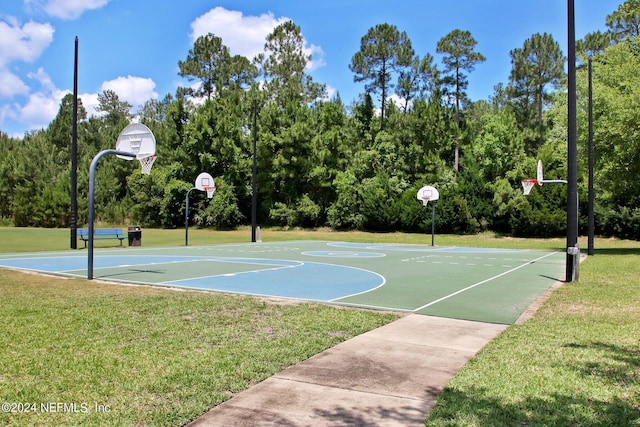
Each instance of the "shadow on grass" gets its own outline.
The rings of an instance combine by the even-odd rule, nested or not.
[[[591,352],[595,351],[599,352],[599,360],[595,360],[585,363],[581,363],[577,361],[569,363],[569,367],[578,371],[585,377],[590,378],[597,377],[611,384],[618,386],[637,390],[638,396],[640,399],[640,348],[635,349],[617,346],[609,343],[597,342],[593,342],[588,344],[568,344],[564,347],[575,349],[583,349]],[[640,422],[640,408],[637,408],[637,415]]]
[[[640,248],[603,248],[599,249],[594,247],[594,255],[640,255]],[[586,248],[582,250],[583,254],[586,254]]]
[[[443,402],[452,412],[439,410],[436,417],[431,420],[437,425],[462,425],[465,421],[474,420],[474,425],[493,426],[537,425],[542,426],[589,426],[596,427],[629,426],[635,425],[639,420],[638,410],[632,405],[616,397],[609,401],[593,399],[588,396],[577,393],[568,394],[552,393],[543,397],[529,397],[515,403],[508,403],[492,397],[487,397],[485,389],[478,387],[473,387],[462,392],[457,390],[446,390]],[[426,426],[433,425],[427,422]]]
[[[606,389],[618,389],[608,401],[587,391],[578,389],[569,393],[551,392],[542,392],[536,395],[523,395],[514,402],[507,402],[492,395],[496,392],[480,386],[466,387],[462,390],[446,387],[441,396],[437,406],[432,412],[432,417],[428,425],[461,425],[472,420],[475,425],[517,425],[572,426],[585,425],[597,427],[614,426],[640,426],[640,350],[601,342],[594,342],[585,344],[566,344],[565,348],[574,349],[578,352],[585,352],[580,356],[566,359],[566,369],[576,372],[588,382],[598,381]]]

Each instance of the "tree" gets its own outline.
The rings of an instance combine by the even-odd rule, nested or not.
[[[591,57],[599,53],[602,53],[612,43],[611,34],[607,33],[603,33],[598,31],[584,35],[586,36],[583,39],[576,42],[576,49],[579,53],[588,57]]]
[[[62,99],[58,113],[54,119],[46,130],[52,143],[60,150],[68,153],[71,143],[73,119],[73,94],[67,94]],[[82,121],[86,119],[87,115],[86,111],[83,106],[80,98],[78,101],[78,122]]]
[[[131,117],[130,110],[133,106],[126,101],[121,101],[115,91],[107,89],[100,94],[98,94],[98,107],[96,107],[96,111],[105,113],[105,121],[109,124],[114,125],[124,120],[128,121]]]
[[[210,99],[215,90],[217,84],[222,80],[223,68],[229,60],[230,56],[229,50],[223,43],[221,38],[209,32],[208,34],[197,38],[185,61],[179,61],[178,64],[180,70],[178,74],[183,77],[187,77],[191,81],[201,81],[201,86],[195,92],[196,97],[206,95],[207,99]]]
[[[543,144],[543,110],[545,105],[550,99],[548,88],[558,89],[565,76],[563,67],[565,59],[558,44],[551,35],[546,33],[542,34],[536,33],[524,42],[523,47],[515,49],[510,52],[512,67],[510,78],[513,98],[524,118],[521,114],[521,122],[524,127],[534,127],[531,122],[535,121],[538,130],[537,134],[538,148]]]
[[[465,72],[471,72],[475,69],[475,65],[484,61],[487,59],[481,54],[474,51],[477,41],[472,37],[470,32],[457,29],[451,32],[437,42],[437,52],[443,54],[443,62],[445,66],[445,73],[451,73],[444,78],[444,84],[454,87],[454,92],[456,111],[456,123],[460,128],[460,101],[465,95],[464,90],[467,88],[468,82]],[[456,139],[454,158],[454,170],[458,172],[459,166],[459,161],[460,139],[459,134]]]
[[[612,14],[607,16],[606,20],[606,24],[610,29],[614,40],[619,41],[635,38],[640,35],[640,0],[627,0],[616,9]]]
[[[405,32],[399,32],[396,26],[384,23],[377,25],[369,30],[366,35],[362,37],[360,50],[353,56],[349,69],[355,73],[354,82],[369,81],[365,86],[366,93],[381,93],[381,129],[384,129],[385,113],[385,105],[389,90],[393,88],[391,81],[393,72],[398,72],[411,65],[414,54],[411,42]]]
[[[478,120],[481,127],[473,142],[472,155],[479,166],[482,178],[488,182],[492,182],[501,177],[506,176],[509,171],[517,168],[519,163],[524,162],[525,157],[524,144],[513,113],[507,109],[493,109],[481,115]]]
[[[428,94],[432,93],[436,90],[436,86],[439,74],[437,67],[433,63],[434,57],[427,53],[421,60],[417,55],[408,67],[400,71],[396,93],[400,98],[404,100],[404,104],[403,108],[405,113],[411,101],[416,97],[420,97],[425,98]]]
[[[313,82],[313,78],[304,71],[312,57],[305,52],[304,41],[300,28],[291,21],[287,21],[274,29],[272,33],[267,36],[265,47],[265,53],[258,56],[255,61],[261,64],[264,75],[267,80],[266,87],[271,99],[281,106],[288,102],[299,103],[309,103],[323,96],[325,92],[325,86]]]
[[[594,99],[598,100],[594,107],[594,123],[597,158],[595,170],[597,177],[596,181],[600,190],[601,198],[608,197],[607,204],[615,209],[620,206],[636,208],[640,203],[640,187],[636,184],[640,178],[640,149],[638,142],[640,135],[637,124],[640,119],[640,78],[637,71],[640,66],[640,59],[629,42],[624,42],[611,47],[598,57],[594,64]]]
[[[178,65],[180,70],[178,74],[183,77],[187,77],[191,81],[201,81],[200,87],[193,92],[196,97],[206,96],[208,100],[214,95],[220,95],[225,91],[246,88],[257,76],[257,69],[248,59],[240,55],[232,56],[227,46],[224,45],[222,39],[211,32],[206,35],[197,38],[185,61],[179,61]]]

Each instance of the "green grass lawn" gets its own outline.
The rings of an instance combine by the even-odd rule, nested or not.
[[[342,341],[396,319],[394,314],[356,310],[309,303],[288,303],[241,296],[109,284],[0,270],[0,324],[3,328],[0,343],[0,397],[24,412],[0,412],[0,425],[182,425],[229,397],[287,367]],[[531,321],[510,327],[469,362],[448,385],[426,423],[435,426],[555,425],[640,426],[640,242],[596,239],[597,253],[581,264],[579,282],[566,284],[554,292]],[[69,230],[0,228],[1,252],[21,252],[68,249]],[[263,241],[307,239],[431,244],[431,235],[344,233],[328,231],[262,230]],[[563,249],[564,239],[512,239],[487,234],[476,236],[436,236],[436,245],[547,249]],[[231,231],[189,230],[190,245],[249,242],[250,229]],[[184,230],[143,230],[142,246],[184,245]],[[95,247],[120,245],[116,242],[100,242]]]
[[[346,309],[320,304],[286,302],[211,293],[178,291],[140,286],[123,286],[4,270],[0,270],[0,324],[4,328],[0,340],[0,396],[3,402],[14,403],[0,411],[0,425],[133,425],[180,426],[241,391],[290,366],[340,342],[396,319],[395,314]],[[5,253],[11,250],[11,242],[17,242],[13,250],[27,251],[60,249],[69,244],[69,230],[7,229],[0,229]],[[142,236],[144,244],[171,244],[179,234],[162,230],[152,230]],[[202,231],[193,235],[202,234],[215,241],[236,241],[243,233],[214,233]]]
[[[512,326],[481,350],[477,357],[471,360],[446,387],[428,421],[429,426],[640,426],[640,242],[600,241],[601,249],[581,264],[579,281],[565,284],[555,291],[534,317],[523,324]]]

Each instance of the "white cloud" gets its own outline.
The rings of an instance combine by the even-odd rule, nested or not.
[[[122,76],[113,80],[104,82],[101,86],[101,91],[110,90],[114,91],[118,96],[121,101],[127,101],[135,108],[142,105],[149,100],[158,98],[158,93],[154,91],[156,84],[152,79],[132,76],[122,77]]]
[[[0,99],[10,99],[16,96],[28,96],[26,103],[22,105],[17,103],[2,105],[0,113],[0,124],[4,124],[6,120],[16,121],[27,125],[29,129],[38,129],[46,126],[57,113],[59,102],[65,94],[55,90],[48,75],[41,69],[34,73],[29,73],[28,77],[40,83],[41,91],[30,95],[31,87],[10,69],[11,64],[15,62],[35,62],[49,46],[53,40],[54,28],[49,24],[38,23],[31,21],[21,26],[16,18],[3,16],[0,21]]]
[[[7,19],[11,22],[0,21],[0,67],[3,67],[10,63],[15,61],[32,62],[38,58],[51,43],[53,40],[54,28],[49,24],[43,24],[30,21],[21,27],[14,19]]]
[[[77,18],[86,11],[100,8],[107,4],[110,0],[24,0],[26,6],[44,10],[49,15],[63,19],[72,20]]]
[[[8,99],[12,98],[16,95],[27,95],[29,92],[29,88],[19,77],[7,70],[0,68],[0,99]]]
[[[191,25],[192,29],[191,37],[194,42],[199,37],[211,33],[221,38],[223,42],[230,50],[233,55],[242,55],[251,60],[258,54],[263,52],[267,36],[278,26],[290,20],[286,17],[276,18],[271,12],[255,16],[244,16],[242,12],[229,10],[220,7],[216,7],[208,12],[194,20]],[[307,70],[313,70],[326,65],[322,48],[315,45],[305,46],[305,54],[312,55],[312,59],[307,65]],[[305,39],[304,44],[308,45]]]
[[[307,62],[306,68],[308,71],[312,71],[316,69],[320,68],[326,65],[325,59],[325,55],[323,49],[319,46],[311,44],[313,45],[305,48],[305,54],[311,56],[311,61]]]
[[[48,74],[40,67],[35,73],[30,73],[28,77],[38,82],[41,86],[40,90],[29,95],[27,102],[22,106],[15,104],[13,111],[8,115],[17,121],[26,124],[28,129],[35,129],[46,128],[58,113],[62,98],[70,91],[63,91],[55,88]]]
[[[289,20],[285,17],[276,19],[272,13],[264,14],[257,16],[244,16],[242,12],[227,10],[221,7],[216,7],[194,20],[191,25],[193,31],[191,37],[194,41],[199,37],[211,33],[222,38],[224,44],[230,49],[231,53],[241,55],[251,59],[263,51],[267,35],[272,32],[275,27]]]
[[[23,123],[27,124],[29,129],[37,129],[46,128],[49,124],[56,116],[59,110],[62,98],[69,92],[57,90],[51,93],[41,92],[31,94],[26,104],[19,109],[19,115],[18,120]]]
[[[56,90],[54,85],[50,77],[44,70],[41,66],[35,73],[28,73],[28,77],[39,82],[42,87],[42,90],[49,92],[53,92]]]
[[[404,107],[406,103],[406,99],[398,96],[397,94],[393,94],[387,98],[388,100],[389,101],[396,105],[396,107],[400,108],[404,108]]]
[[[336,94],[337,92],[336,88],[330,85],[326,85],[325,90],[326,90],[325,95],[322,99],[322,100],[327,101],[331,100]]]
[[[40,84],[40,90],[31,94],[24,105],[15,104],[10,106],[4,104],[0,109],[0,124],[6,119],[10,119],[25,124],[27,129],[37,129],[46,128],[58,113],[62,99],[71,91],[57,89],[46,72],[41,68],[27,76]],[[101,91],[112,90],[117,94],[120,100],[129,102],[135,109],[150,99],[155,99],[159,96],[154,90],[156,84],[150,79],[131,76],[127,76],[104,82],[101,86]],[[98,115],[96,108],[98,104],[98,93],[85,93],[79,95],[83,106],[90,116]]]
[[[10,105],[4,104],[5,105],[0,105],[0,125],[5,122],[5,120],[9,119],[14,121],[16,117],[16,113],[14,109],[12,109]]]
[[[78,94],[83,106],[89,116],[94,116],[98,115],[97,108],[99,104],[98,97],[98,93],[87,93],[83,94]]]

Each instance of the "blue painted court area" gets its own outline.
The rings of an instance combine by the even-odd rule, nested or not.
[[[542,293],[562,277],[564,270],[564,255],[557,252],[406,245],[308,241],[283,242],[220,245],[196,247],[150,248],[139,247],[96,250],[94,256],[94,275],[97,280],[314,301],[376,309],[392,310],[511,324]],[[87,251],[77,250],[53,253],[0,255],[0,267],[33,271],[86,279],[88,267]]]

